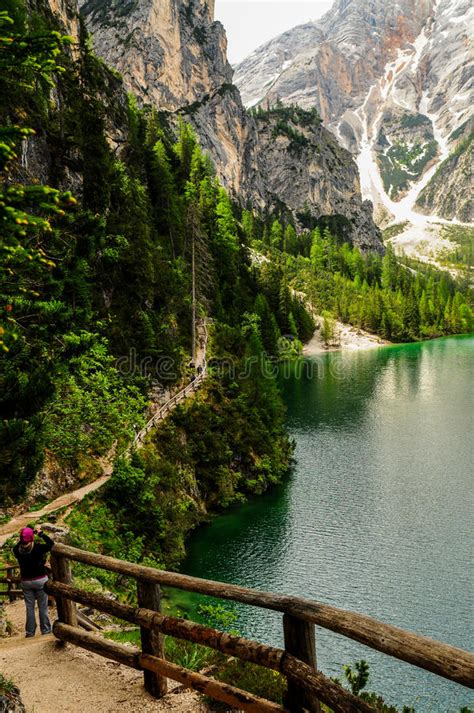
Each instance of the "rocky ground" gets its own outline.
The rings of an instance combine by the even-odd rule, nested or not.
[[[39,636],[29,639],[23,638],[24,603],[19,601],[6,607],[7,615],[13,626],[14,636],[0,640],[0,672],[7,678],[11,678],[21,691],[21,697],[27,713],[82,713],[87,710],[96,713],[146,713],[150,712],[189,713],[209,713],[209,708],[199,695],[170,681],[170,693],[158,702],[148,695],[143,688],[143,674],[69,644],[63,645],[56,640],[53,635]],[[55,617],[55,612],[51,610],[51,618]]]
[[[449,234],[443,231],[447,224],[427,220],[425,224],[407,222],[397,235],[385,239],[385,245],[390,245],[396,254],[409,257],[447,271],[453,278],[462,279],[471,274],[472,280],[472,264],[460,263],[456,259],[456,253],[459,249],[459,245],[448,238]],[[474,236],[473,227],[465,226],[458,226],[469,237],[470,245],[474,244]],[[453,224],[453,228],[458,227]]]
[[[391,343],[375,335],[353,326],[335,320],[334,336],[328,345],[325,344],[321,336],[320,327],[316,330],[312,338],[304,347],[303,352],[304,356],[312,356],[332,351],[354,351],[383,346]],[[317,318],[318,323],[322,323],[322,318]]]

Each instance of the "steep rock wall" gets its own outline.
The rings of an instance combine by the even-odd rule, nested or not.
[[[201,143],[213,160],[220,179],[235,199],[258,210],[270,210],[283,205],[293,211],[301,205],[303,188],[293,191],[291,185],[281,186],[279,162],[286,166],[296,159],[280,141],[278,156],[273,146],[261,143],[254,119],[246,113],[239,92],[233,85],[233,72],[227,60],[227,46],[225,32],[221,24],[213,20],[213,3],[202,0],[104,0],[79,0],[83,16],[92,35],[96,52],[122,74],[126,87],[137,95],[143,104],[150,104],[167,113],[173,123],[182,115],[193,124]],[[363,203],[358,185],[354,178],[355,168],[348,153],[335,184],[329,174],[319,173],[324,200],[314,201],[317,195],[306,182],[307,191],[303,201],[311,205],[312,211],[316,216],[349,214],[350,224],[360,227],[348,230],[347,237],[356,243],[372,249],[381,250],[380,233],[372,221],[370,204]],[[298,160],[300,171],[310,175],[315,156],[305,152]],[[345,181],[346,204],[341,201],[341,184]],[[326,137],[322,132],[319,136],[323,152]],[[271,157],[265,155],[269,150]]]

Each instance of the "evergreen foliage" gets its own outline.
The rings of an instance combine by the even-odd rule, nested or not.
[[[296,125],[305,126],[320,125],[322,120],[316,108],[306,109],[294,104],[288,105],[284,105],[279,97],[274,105],[268,104],[266,108],[259,105],[250,109],[250,114],[256,119],[266,119],[270,117],[275,118],[287,123],[290,122]]]
[[[205,510],[212,512],[244,501],[251,496],[261,494],[271,485],[279,483],[287,470],[291,449],[287,440],[282,437],[283,412],[280,398],[273,381],[265,378],[257,368],[245,381],[245,388],[241,391],[230,373],[225,379],[212,378],[201,395],[180,407],[159,427],[148,445],[133,457],[131,462],[118,461],[112,477],[103,493],[76,509],[67,522],[73,528],[73,538],[78,546],[101,551],[133,561],[152,561],[159,566],[176,567],[185,554],[185,539],[190,530],[202,521]],[[245,361],[239,367],[245,370]],[[262,388],[263,381],[270,386]],[[261,408],[264,402],[268,409]]]
[[[400,193],[407,190],[413,182],[420,179],[428,163],[436,157],[438,150],[438,145],[435,139],[430,139],[429,133],[423,142],[418,139],[412,145],[399,140],[394,142],[382,153],[377,156],[377,160],[385,191],[392,199],[396,200]]]
[[[273,106],[268,105],[265,109],[261,106],[254,107],[250,109],[250,113],[257,122],[263,119],[270,120],[273,126],[272,134],[274,138],[281,136],[286,136],[290,142],[290,149],[297,155],[310,143],[308,138],[301,129],[312,127],[318,127],[322,124],[322,120],[315,108],[307,110],[297,105],[284,105],[279,98]]]
[[[398,341],[472,330],[472,296],[448,277],[426,268],[401,265],[389,251],[383,259],[336,241],[326,226],[298,232],[290,220],[272,215],[260,222],[250,211],[239,211],[217,180],[211,162],[201,150],[190,126],[183,121],[175,138],[155,110],[139,110],[133,97],[125,97],[120,80],[93,55],[84,32],[73,58],[67,43],[41,16],[26,16],[21,0],[8,0],[11,13],[0,15],[4,79],[0,82],[1,235],[6,267],[2,299],[4,307],[0,443],[0,497],[7,505],[20,499],[40,468],[45,451],[78,477],[89,471],[93,460],[108,453],[115,443],[119,454],[133,435],[133,426],[143,422],[149,385],[181,378],[189,361],[191,342],[191,266],[196,266],[198,315],[212,321],[210,377],[200,395],[174,412],[131,462],[118,458],[108,488],[76,509],[70,518],[77,544],[131,560],[173,566],[182,558],[186,533],[210,512],[239,502],[282,480],[291,460],[291,446],[284,430],[282,405],[270,359],[296,354],[315,326],[304,304],[303,291],[320,311],[327,310],[328,340],[334,316]],[[20,164],[21,143],[33,137],[48,159],[49,184],[26,185],[27,160]],[[275,110],[282,121],[318,123],[315,113],[279,106]],[[8,60],[8,47],[41,34],[43,45],[27,41],[29,61]],[[171,377],[157,369],[163,358],[174,365]],[[79,189],[78,203],[62,188],[72,182]]]
[[[278,275],[284,276],[284,283],[293,296],[292,313],[295,317],[305,294],[318,314],[325,314],[324,330],[329,342],[331,338],[331,320],[335,318],[379,335],[385,339],[398,342],[406,342],[452,334],[470,333],[474,330],[474,297],[468,278],[456,280],[447,272],[422,263],[396,257],[389,246],[383,256],[373,253],[362,253],[358,248],[339,241],[328,228],[301,231],[298,235],[290,223],[285,224],[283,220],[272,218],[263,226],[252,222],[253,248],[260,253],[258,272],[271,309],[279,318],[280,327],[287,333],[291,333],[285,300],[281,291],[279,309],[276,305],[275,294],[279,280]],[[305,327],[306,315],[297,318],[299,335],[307,334]]]
[[[194,448],[198,433],[193,421],[198,418],[212,430],[214,409],[223,409],[216,430],[223,442],[208,441],[218,479],[217,498],[211,498],[204,461],[190,459],[211,506],[220,507],[278,481],[289,464],[290,450],[283,426],[281,401],[272,376],[261,377],[261,360],[279,354],[280,316],[272,312],[249,262],[245,236],[232,203],[217,181],[212,164],[200,148],[191,127],[183,121],[175,138],[155,110],[140,111],[133,97],[126,97],[120,81],[92,52],[84,31],[73,55],[68,49],[70,39],[59,36],[47,16],[27,14],[22,0],[10,0],[11,14],[0,17],[9,32],[0,57],[6,78],[1,82],[0,125],[5,127],[1,145],[2,208],[8,217],[0,228],[8,258],[3,299],[7,321],[3,333],[6,350],[2,361],[0,497],[7,504],[19,499],[40,468],[45,451],[76,476],[95,472],[90,463],[116,445],[119,453],[143,419],[150,384],[181,379],[188,361],[191,343],[191,262],[196,262],[198,315],[214,320],[214,351],[242,364],[247,357],[260,361],[252,373],[230,380],[217,373],[204,401],[190,412],[185,429]],[[35,152],[40,145],[51,185],[25,186],[29,159],[19,162],[20,142],[35,135],[35,144],[22,147]],[[180,448],[162,457],[178,482]],[[114,484],[123,469],[139,483],[142,464],[118,464]],[[72,179],[80,193],[78,203],[60,188]],[[27,40],[24,63],[18,62],[15,47]],[[147,484],[161,488],[151,471],[146,471]],[[159,367],[163,359],[173,367],[162,374]],[[111,148],[116,135],[120,137],[120,151]],[[155,518],[169,520],[165,506]],[[292,334],[299,332],[293,319]],[[233,430],[239,424],[242,438]]]
[[[39,287],[45,278],[45,274],[54,264],[47,253],[47,237],[52,231],[52,222],[55,217],[64,215],[64,207],[75,202],[70,193],[61,193],[50,186],[38,185],[18,185],[6,180],[0,189],[0,273],[1,297],[3,305],[2,324],[0,328],[0,348],[7,353],[18,336],[18,325],[15,318],[16,302],[41,311],[46,307],[39,302]],[[70,38],[61,36],[58,32],[47,32],[29,31],[25,25],[25,18],[19,3],[12,2],[10,10],[16,21],[4,10],[0,11],[0,95],[15,96],[22,90],[27,98],[33,92],[37,84],[47,87],[51,86],[51,73],[65,71],[57,62],[62,46],[70,42]],[[11,121],[6,125],[0,127],[0,174],[8,178],[11,165],[18,158],[22,145],[36,133],[31,127],[18,125]]]

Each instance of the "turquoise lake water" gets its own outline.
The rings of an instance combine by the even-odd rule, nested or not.
[[[281,378],[287,410],[287,425],[296,445],[294,471],[284,486],[220,517],[194,534],[182,570],[188,574],[281,593],[299,595],[363,613],[463,648],[472,648],[474,587],[472,578],[474,438],[474,337],[460,337],[345,354],[333,352],[292,364]],[[370,689],[382,693],[388,702],[415,706],[416,711],[455,711],[463,705],[474,707],[474,698],[469,690],[318,628],[317,633],[318,666],[329,675],[340,674],[341,665],[364,657],[371,665]],[[236,627],[245,636],[280,646],[283,641],[281,616],[255,608],[232,605],[238,616]]]

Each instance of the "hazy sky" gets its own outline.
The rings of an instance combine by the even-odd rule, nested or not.
[[[216,0],[215,19],[222,22],[227,31],[229,61],[234,64],[242,60],[260,45],[294,26],[319,17],[331,7],[333,0]]]

